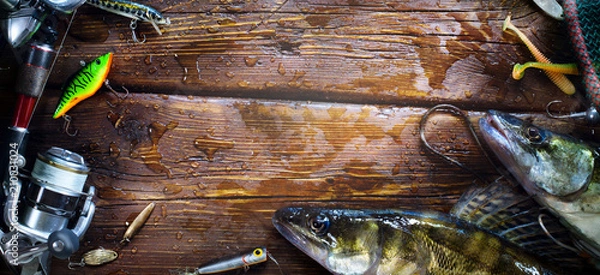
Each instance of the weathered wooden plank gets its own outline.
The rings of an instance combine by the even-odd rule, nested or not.
[[[88,6],[81,7],[76,18],[76,26],[68,37],[50,81],[56,87],[79,66],[80,61],[87,61],[107,51],[115,52],[114,65],[109,77],[113,83],[126,85],[130,90],[157,93],[368,103],[389,103],[407,106],[429,106],[437,102],[450,102],[469,108],[493,108],[539,111],[552,99],[561,99],[578,109],[578,100],[565,96],[552,85],[542,73],[531,70],[522,82],[509,78],[513,63],[529,61],[533,58],[514,36],[501,31],[503,19],[511,12],[517,26],[521,27],[545,53],[559,59],[568,60],[569,50],[565,33],[558,23],[546,17],[529,1],[371,1],[364,3],[353,1],[228,1],[148,2],[171,18],[172,24],[163,27],[164,34],[160,37],[149,24],[139,24],[138,35],[146,35],[148,42],[141,44],[132,43],[128,20]]]
[[[50,119],[57,97],[46,97],[32,124],[29,154],[43,150],[52,145],[76,151],[85,156],[93,169],[88,182],[98,188],[96,216],[82,244],[81,253],[99,246],[115,248],[126,228],[125,223],[151,201],[157,202],[157,206],[146,225],[121,252],[118,260],[105,266],[96,268],[86,267],[81,271],[100,274],[164,274],[176,268],[193,267],[217,256],[229,254],[257,245],[267,245],[287,274],[324,274],[323,270],[279,236],[272,226],[269,218],[277,208],[293,204],[306,204],[326,206],[447,210],[474,180],[474,176],[441,160],[424,149],[419,142],[418,124],[425,109],[382,105],[352,104],[136,94],[120,102],[113,94],[103,93],[83,102],[72,110],[73,126],[80,131],[75,138],[61,132],[62,121]],[[426,135],[433,145],[448,154],[454,156],[486,177],[493,178],[496,173],[483,156],[481,150],[467,133],[461,120],[448,114],[436,113],[428,120]],[[534,114],[533,119],[563,131],[574,131],[575,126]],[[270,262],[250,274],[281,274],[276,266]],[[57,274],[68,272],[65,261],[55,260],[52,267]],[[475,122],[481,113],[471,112],[471,120]],[[155,133],[165,130],[161,138]]]
[[[211,259],[263,244],[268,246],[287,274],[324,274],[324,270],[280,237],[269,220],[275,209],[291,204],[336,205],[344,207],[396,207],[447,211],[475,177],[427,152],[419,142],[418,125],[425,108],[438,103],[454,103],[470,111],[474,123],[484,110],[492,108],[523,112],[535,111],[534,120],[565,132],[594,136],[593,129],[546,118],[541,112],[551,99],[564,100],[564,112],[582,109],[581,96],[567,97],[557,90],[541,72],[532,71],[520,82],[509,79],[512,64],[533,58],[513,36],[501,32],[502,21],[509,13],[542,50],[558,60],[570,61],[567,41],[559,23],[549,20],[529,1],[317,1],[285,1],[257,0],[249,1],[145,1],[163,12],[173,21],[159,37],[150,25],[139,22],[138,35],[147,35],[146,44],[131,44],[129,20],[86,6],[80,8],[34,118],[28,150],[28,159],[53,145],[83,154],[93,169],[88,183],[98,188],[96,217],[82,244],[81,253],[98,246],[115,248],[126,228],[125,223],[152,200],[158,204],[149,221],[129,245],[123,248],[119,260],[99,268],[86,267],[76,272],[95,274],[164,274],[173,269],[191,267]],[[108,79],[118,91],[123,84],[133,93],[123,101],[105,90],[71,110],[73,128],[80,131],[75,138],[62,133],[62,120],[50,119],[61,91],[56,88],[85,61],[107,51],[115,51],[115,61]],[[497,175],[457,117],[436,113],[427,125],[427,135],[435,147],[453,156],[490,179]],[[14,83],[14,60],[2,58],[0,74],[3,107],[1,116],[6,121],[14,98],[7,93]],[[280,274],[278,267],[271,262],[250,270],[249,274]],[[55,274],[70,273],[65,261],[54,260],[52,269]]]

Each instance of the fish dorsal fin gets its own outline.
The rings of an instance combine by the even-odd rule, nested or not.
[[[560,224],[559,220],[545,210],[530,197],[521,188],[504,177],[486,186],[474,185],[464,193],[452,209],[450,214],[462,220],[467,221],[504,239],[528,251],[532,254],[541,257],[566,269],[579,268],[585,265],[585,260],[576,253],[558,244],[557,241],[569,245],[573,244],[569,231]],[[543,217],[543,224],[548,233],[546,233],[540,224],[539,217]]]

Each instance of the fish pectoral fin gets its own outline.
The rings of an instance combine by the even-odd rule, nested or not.
[[[572,244],[568,229],[561,224],[558,219],[544,209],[521,189],[504,179],[503,181],[496,181],[486,187],[474,186],[467,190],[451,210],[451,214],[458,218],[476,225],[518,246],[529,250],[532,254],[543,255],[551,261],[558,263],[566,263],[576,265],[582,261],[575,253],[559,245],[553,238],[564,244]],[[540,225],[539,216],[543,215],[543,224],[546,230]]]

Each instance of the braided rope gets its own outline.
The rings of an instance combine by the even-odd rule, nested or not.
[[[600,65],[600,1],[596,0],[565,0],[563,4],[565,16],[565,20],[569,27],[569,32],[573,46],[582,70],[583,79],[587,95],[595,107],[600,107],[600,82],[595,65]]]

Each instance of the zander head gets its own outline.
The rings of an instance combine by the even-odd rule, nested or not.
[[[558,197],[566,197],[577,193],[585,189],[592,178],[596,153],[592,147],[580,141],[568,136],[558,134],[534,125],[511,115],[497,111],[491,110],[479,121],[482,134],[487,143],[500,160],[531,195],[546,195],[541,192]]]
[[[380,236],[377,222],[369,220],[369,216],[361,214],[361,210],[305,208],[288,207],[278,210],[273,217],[273,223],[277,230],[289,241],[332,273],[337,274],[362,274],[371,268],[378,260],[380,248]]]

